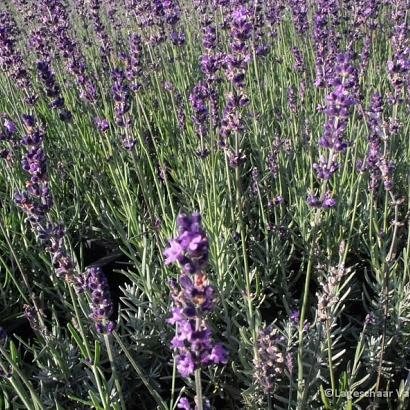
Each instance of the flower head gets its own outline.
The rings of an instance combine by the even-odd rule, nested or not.
[[[199,214],[195,214],[188,216],[183,214],[178,217],[177,223],[179,235],[178,237],[169,241],[169,247],[164,251],[165,261],[167,265],[178,262],[184,269],[185,273],[192,273],[199,272],[206,264],[208,260],[209,246],[208,240],[201,226],[201,218]]]
[[[113,308],[107,279],[99,267],[89,267],[87,270],[87,277],[86,284],[91,297],[91,307],[92,311],[91,318],[94,320],[97,332],[101,334],[110,333],[114,330],[115,324],[109,319],[113,312]]]
[[[213,309],[215,302],[215,290],[209,283],[206,275],[203,271],[208,260],[209,245],[207,237],[202,228],[200,215],[196,213],[189,216],[182,213],[178,218],[177,223],[179,236],[170,241],[170,245],[164,252],[166,264],[178,263],[184,269],[178,280],[170,280],[171,293],[173,300],[172,315],[167,321],[170,325],[175,325],[176,329],[175,335],[171,342],[171,347],[177,351],[176,360],[178,370],[182,377],[189,377],[197,369],[214,364],[226,364],[228,360],[228,354],[225,348],[220,344],[214,344],[211,331],[206,320],[206,314]]]

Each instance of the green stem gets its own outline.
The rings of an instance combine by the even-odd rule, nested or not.
[[[202,387],[201,374],[201,370],[199,367],[195,372],[195,379],[196,399],[196,406],[197,410],[203,410],[203,404]]]
[[[303,362],[303,339],[304,323],[309,300],[309,294],[312,271],[313,259],[313,243],[309,256],[306,275],[303,300],[300,317],[299,327],[298,350],[297,358],[298,366],[298,390],[297,394],[300,407],[297,408],[303,409],[304,402],[306,397],[306,389],[304,377]]]
[[[392,268],[392,260],[393,260],[396,247],[396,243],[399,224],[398,220],[399,216],[398,207],[399,205],[392,192],[388,192],[394,205],[394,216],[393,225],[394,223],[393,233],[389,250],[384,262],[383,299],[384,306],[383,317],[383,321],[382,336],[380,357],[379,362],[375,390],[377,392],[380,386],[382,375],[382,370],[384,354],[385,349],[386,345],[387,323],[389,307],[389,280],[390,272]],[[376,402],[377,395],[375,395],[375,400]]]
[[[267,400],[268,410],[272,410],[272,399],[270,393],[267,393]]]
[[[112,372],[112,374],[119,398],[120,403],[121,407],[122,410],[126,410],[125,400],[124,399],[120,382],[116,369],[114,358],[112,350],[111,342],[110,338],[108,334],[104,334],[104,339],[110,363]]]
[[[199,366],[199,368],[195,370],[195,376],[194,374],[195,380],[196,400],[196,409],[199,410],[203,410],[203,405],[202,386],[201,373],[201,369]],[[196,320],[195,328],[198,332],[200,328],[201,319],[198,317]]]
[[[243,262],[243,269],[244,271],[246,292],[245,301],[247,305],[247,309],[248,323],[251,330],[254,360],[257,358],[256,340],[257,336],[255,326],[255,320],[252,301],[251,286],[251,278],[249,266],[248,253],[246,247],[246,237],[245,226],[243,216],[243,200],[241,178],[240,168],[238,165],[235,169],[236,197],[236,202],[240,233],[241,241],[241,246]],[[237,133],[235,136],[235,155],[239,156],[239,139]]]
[[[71,286],[69,286],[69,291],[75,313],[76,321],[78,325],[81,336],[83,340],[85,349],[89,360],[92,360],[92,356],[91,351],[86,338],[84,328],[81,319],[73,290]],[[104,409],[109,409],[109,405],[108,400],[105,400],[106,396],[103,392],[101,384],[100,377],[97,371],[96,367],[94,363],[92,363],[91,367],[97,386],[100,397],[103,404]]]
[[[335,397],[336,390],[336,386],[333,368],[332,353],[332,346],[330,332],[329,320],[325,321],[326,328],[326,332],[328,351],[328,356],[329,370],[331,382],[332,393],[332,397]]]

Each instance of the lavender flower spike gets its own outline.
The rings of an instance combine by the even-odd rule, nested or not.
[[[277,385],[277,382],[284,376],[285,362],[285,355],[281,352],[279,344],[280,340],[280,336],[278,330],[272,326],[268,326],[260,332],[257,343],[258,349],[258,354],[257,358],[254,362],[255,368],[255,373],[254,375],[257,382],[266,393],[272,392]]]
[[[179,282],[173,279],[170,283],[173,302],[172,315],[167,322],[176,326],[176,334],[171,343],[172,348],[177,351],[176,361],[178,370],[182,377],[189,377],[198,369],[214,364],[226,364],[228,360],[228,353],[223,346],[212,341],[212,333],[205,318],[208,312],[213,309],[215,300],[215,290],[209,283],[206,274],[202,272],[208,262],[209,244],[201,225],[201,218],[199,214],[194,214],[190,216],[180,215],[177,220],[179,236],[171,240],[169,248],[165,249],[166,264],[177,263],[182,266],[183,272],[179,278]]]
[[[87,269],[87,287],[91,294],[91,303],[92,313],[91,318],[94,320],[97,332],[101,334],[112,333],[115,327],[115,323],[109,319],[113,312],[113,307],[107,280],[105,276],[99,267],[91,267]]]

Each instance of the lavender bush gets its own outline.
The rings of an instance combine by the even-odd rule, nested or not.
[[[409,409],[410,381],[410,239],[409,230],[410,202],[410,25],[408,0],[313,1],[299,0],[118,0],[2,0],[0,12],[0,409],[252,409]]]

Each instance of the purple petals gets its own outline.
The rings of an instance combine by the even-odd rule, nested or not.
[[[309,195],[307,198],[307,202],[310,207],[314,208],[318,208],[327,209],[335,207],[337,203],[335,199],[333,199],[331,195],[332,195],[330,191],[328,191],[320,198],[319,198],[313,195]]]
[[[94,320],[97,332],[101,334],[110,334],[115,328],[115,323],[109,320],[109,319],[113,312],[113,306],[111,300],[107,279],[99,267],[91,267],[87,269],[86,285],[91,295],[91,307],[92,311],[91,318]]]
[[[96,118],[95,117],[94,122],[98,131],[102,133],[104,133],[108,131],[109,129],[109,124],[108,120],[100,118]]]
[[[175,240],[171,240],[169,243],[170,246],[164,252],[164,256],[166,257],[165,262],[166,266],[167,265],[177,262],[180,262],[183,257],[184,248]]]
[[[229,356],[229,355],[226,349],[222,345],[218,344],[212,349],[209,359],[215,364],[227,364]]]
[[[322,202],[322,207],[323,209],[327,209],[332,208],[336,206],[336,200],[331,197],[331,193],[330,192],[326,192],[323,197]]]
[[[178,355],[176,360],[177,362],[177,368],[181,376],[185,378],[188,377],[194,373],[195,368],[195,364],[192,355],[189,351],[186,352],[179,355]]]
[[[8,132],[8,133],[13,134],[17,131],[17,128],[15,124],[10,120],[6,118],[3,124],[4,126]]]
[[[356,104],[357,100],[356,96],[358,83],[357,70],[353,67],[350,54],[338,54],[335,60],[332,75],[328,78],[329,85],[333,87],[326,99],[326,106],[324,110],[327,120],[324,128],[324,132],[319,142],[320,147],[328,152],[327,156],[320,154],[319,163],[313,164],[317,177],[322,180],[330,180],[341,165],[337,160],[338,153],[344,153],[351,142],[344,140],[352,107]]]
[[[180,234],[177,238],[173,239],[169,242],[169,246],[164,252],[166,266],[177,262],[181,264],[187,273],[194,273],[198,271],[207,263],[209,248],[208,240],[205,235],[200,225],[200,218],[198,214],[193,214],[190,218],[185,215],[180,215],[178,218],[178,230]]]
[[[177,405],[177,408],[184,410],[192,410],[192,408],[190,404],[188,399],[185,397],[181,397]]]
[[[201,271],[207,264],[209,248],[208,240],[202,228],[200,214],[185,215],[181,213],[177,220],[179,236],[169,242],[170,246],[164,252],[166,264],[179,262],[183,271],[178,281],[170,280],[170,286],[174,305],[171,311],[173,315],[166,321],[176,327],[176,333],[171,342],[171,347],[177,351],[176,358],[178,370],[182,377],[189,377],[197,368],[214,364],[226,364],[228,359],[228,352],[220,345],[215,345],[212,340],[212,333],[206,321],[205,316],[214,306],[215,290],[208,282],[207,276]]]

